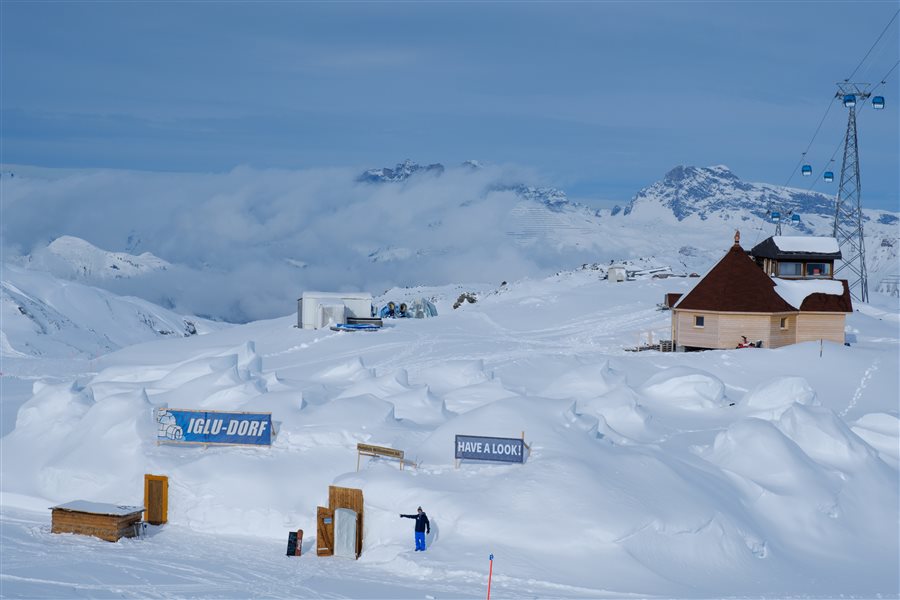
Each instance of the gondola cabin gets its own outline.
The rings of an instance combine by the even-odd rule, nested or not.
[[[826,171],[823,176],[825,182],[833,182],[834,178],[834,173],[831,171]]]
[[[812,169],[811,165],[803,165],[801,170],[802,176],[811,176],[812,174]]]
[[[883,96],[875,96],[872,100],[872,104],[873,108],[879,110],[884,109],[885,105],[885,101]]]

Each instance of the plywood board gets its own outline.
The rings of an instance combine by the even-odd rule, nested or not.
[[[167,520],[168,480],[167,476],[146,474],[145,479],[144,504],[147,509],[145,513],[145,520],[150,523],[156,525],[166,524]]]

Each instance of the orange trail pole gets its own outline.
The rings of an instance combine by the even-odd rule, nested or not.
[[[489,559],[490,560],[489,575],[487,593],[487,600],[490,600],[490,594],[492,574],[493,560],[494,557],[493,554],[490,554]]]

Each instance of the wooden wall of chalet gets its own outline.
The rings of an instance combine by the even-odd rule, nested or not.
[[[775,348],[796,343],[797,324],[797,313],[724,313],[675,310],[673,314],[675,343],[680,346],[722,349],[736,348],[741,341],[741,336],[746,336],[751,342],[762,341],[765,348]],[[704,317],[704,327],[700,328],[693,326],[697,315]],[[788,318],[788,329],[782,330],[780,326],[781,318]]]
[[[792,313],[784,315],[775,315],[771,317],[770,343],[764,347],[773,348],[777,348],[796,343],[797,321],[797,313]],[[781,329],[781,319],[786,318],[786,329]]]
[[[846,313],[800,313],[797,318],[796,337],[797,342],[825,340],[843,344],[845,340],[844,332]]]
[[[107,541],[115,542],[124,537],[135,537],[139,533],[136,524],[141,521],[142,511],[123,516],[98,514],[67,510],[52,509],[51,533],[71,533],[94,536]]]
[[[723,349],[736,348],[741,341],[741,336],[746,336],[751,343],[761,339],[764,347],[772,347],[771,331],[772,317],[768,314],[718,314],[719,328],[718,347]]]
[[[743,335],[751,341],[763,340],[763,348],[776,348],[800,342],[823,340],[844,344],[845,313],[826,313],[794,312],[770,314],[738,313],[724,313],[674,310],[673,315],[673,338],[678,346],[723,349],[736,348]],[[700,328],[693,326],[697,315],[704,317],[704,327]],[[781,318],[787,318],[787,329],[781,329]]]
[[[675,343],[680,346],[704,348],[719,348],[718,341],[718,315],[713,313],[673,310],[673,317],[675,321]],[[704,316],[704,328],[694,327],[694,317],[698,315]]]

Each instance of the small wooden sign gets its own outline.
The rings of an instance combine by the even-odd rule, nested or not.
[[[404,462],[409,462],[404,460],[404,451],[397,449],[373,445],[361,443],[357,443],[358,454],[357,471],[359,471],[360,461],[360,456],[382,457],[400,460],[400,468],[403,469]]]

